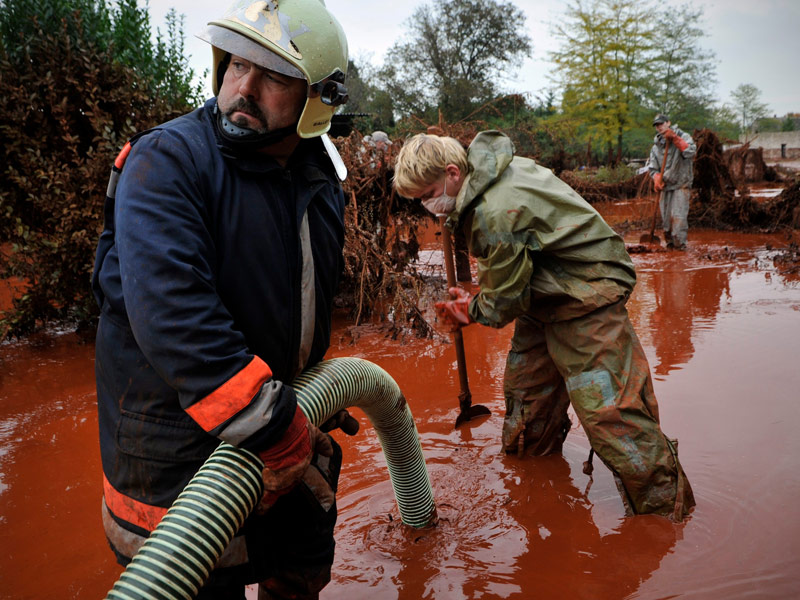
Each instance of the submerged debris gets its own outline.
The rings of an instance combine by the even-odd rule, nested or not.
[[[800,274],[800,246],[796,243],[792,242],[787,249],[781,251],[773,257],[773,263],[779,273],[784,275],[793,274]]]
[[[626,245],[626,249],[629,254],[641,254],[659,252],[665,252],[668,250],[660,245],[652,244],[630,244]]]

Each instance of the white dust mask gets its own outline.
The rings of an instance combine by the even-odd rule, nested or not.
[[[447,195],[447,177],[445,177],[445,181],[444,190],[442,194],[438,196],[429,198],[421,201],[424,207],[430,212],[436,216],[447,216],[454,210],[456,202],[456,197],[454,196]]]

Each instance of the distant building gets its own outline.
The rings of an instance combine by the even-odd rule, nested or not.
[[[741,144],[749,143],[750,148],[761,148],[763,151],[763,160],[771,162],[785,160],[800,160],[800,130],[794,131],[749,133],[740,135],[739,140]],[[734,145],[725,145],[723,149],[727,149],[735,147]]]

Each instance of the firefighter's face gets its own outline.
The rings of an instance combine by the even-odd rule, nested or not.
[[[305,102],[307,85],[305,80],[291,77],[266,69],[238,56],[231,56],[217,99],[221,112],[235,125],[263,133],[291,125],[297,122]]]

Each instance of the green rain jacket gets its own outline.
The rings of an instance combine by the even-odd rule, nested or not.
[[[595,209],[549,170],[536,164],[532,159],[513,156],[514,146],[510,139],[497,130],[478,133],[468,150],[469,172],[458,195],[456,205],[447,222],[449,229],[462,228],[471,254],[477,258],[479,292],[470,304],[469,311],[475,322],[494,327],[502,327],[523,314],[528,314],[543,322],[554,322],[576,318],[627,297],[633,289],[636,277],[634,267],[621,238],[612,230]]]

